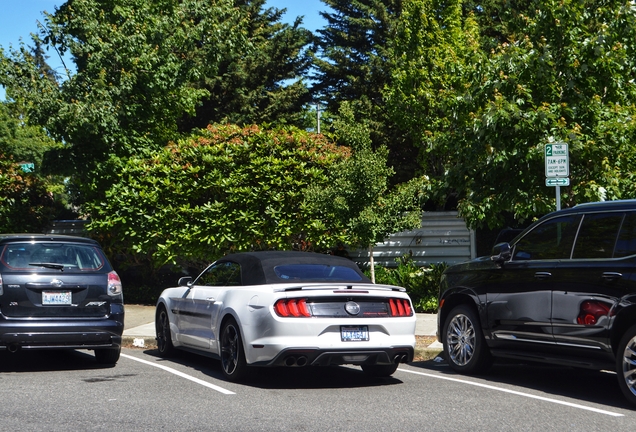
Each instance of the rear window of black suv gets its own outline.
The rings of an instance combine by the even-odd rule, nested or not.
[[[100,250],[90,245],[76,244],[65,242],[21,242],[4,245],[0,256],[0,262],[10,270],[20,271],[35,270],[42,267],[63,269],[67,271],[99,271],[103,269],[106,261]]]

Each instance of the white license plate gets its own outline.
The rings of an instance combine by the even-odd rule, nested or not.
[[[368,326],[341,326],[341,340],[344,342],[369,341],[369,337]]]
[[[72,305],[72,291],[42,291],[42,305]]]

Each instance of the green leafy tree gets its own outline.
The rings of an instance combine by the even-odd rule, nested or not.
[[[19,164],[14,161],[12,157],[0,155],[0,232],[8,233],[13,232],[43,232],[53,216],[54,203],[43,182],[34,173],[25,173]]]
[[[206,129],[201,130],[143,158],[131,158],[116,171],[118,179],[106,192],[105,200],[91,208],[92,221],[90,228],[111,250],[111,255],[122,254],[147,259],[155,267],[172,262],[208,262],[230,252],[273,249],[325,249],[338,238],[338,231],[311,211],[306,201],[304,190],[311,185],[324,186],[328,180],[326,173],[335,163],[348,157],[349,149],[335,146],[323,136],[292,128],[286,129],[263,130],[256,126],[211,125]]]
[[[44,155],[49,150],[56,147],[56,143],[49,137],[41,127],[31,126],[19,119],[19,115],[12,112],[10,104],[5,102],[0,102],[0,152],[7,156],[12,156],[15,162],[24,162],[33,163],[35,172],[40,172]]]
[[[626,197],[632,191],[635,91],[632,81],[636,71],[633,40],[636,36],[635,15],[630,2],[612,1],[605,3],[538,0],[531,2],[527,13],[513,12],[505,26],[506,40],[488,52],[475,48],[486,46],[474,21],[458,12],[462,2],[445,3],[412,0],[408,6],[413,15],[404,14],[400,35],[395,44],[395,55],[399,57],[390,96],[394,114],[409,124],[419,137],[419,144],[428,157],[422,161],[440,160],[434,176],[459,197],[458,209],[472,226],[500,226],[507,211],[519,221],[528,220],[554,209],[554,189],[545,187],[543,145],[553,141],[566,141],[570,148],[571,187],[562,188],[564,206],[592,200]],[[435,49],[440,36],[452,55],[436,55]]]
[[[282,10],[265,7],[266,0],[235,0],[234,4],[243,18],[245,35],[250,46],[249,50],[227,50],[222,54],[217,73],[202,75],[195,87],[207,90],[208,96],[204,97],[194,116],[189,116],[181,122],[181,129],[187,132],[193,128],[205,128],[209,123],[226,122],[242,125],[247,124],[287,124],[302,127],[310,126],[305,119],[304,107],[312,99],[302,78],[306,77],[312,62],[311,54],[308,48],[313,38],[311,32],[301,27],[302,22],[299,18],[292,25],[281,23]]]
[[[427,198],[430,185],[426,177],[418,178],[391,188],[389,182],[394,170],[386,165],[387,150],[384,146],[374,151],[371,147],[368,126],[359,124],[355,119],[353,112],[347,103],[342,103],[340,111],[340,117],[334,122],[338,142],[351,147],[354,151],[352,157],[338,162],[330,172],[328,185],[314,185],[309,189],[308,200],[319,211],[323,213],[323,218],[330,221],[329,226],[343,227],[348,244],[369,248],[372,280],[375,280],[373,256],[373,245],[384,240],[390,234],[419,226],[421,222],[421,204]]]
[[[40,68],[38,57],[31,55],[24,46],[0,61],[3,82],[7,87],[7,96],[26,108],[29,121],[44,126],[53,137],[66,145],[53,159],[53,166],[66,169],[62,174],[72,174],[82,200],[100,197],[112,179],[108,174],[118,162],[118,158],[126,158],[161,148],[168,140],[176,137],[178,122],[185,113],[193,113],[202,98],[209,95],[207,90],[193,86],[201,77],[215,75],[226,51],[235,50],[246,51],[240,13],[236,11],[231,0],[210,1],[200,0],[177,1],[173,0],[146,1],[138,0],[68,0],[51,15],[47,14],[40,36],[41,46],[52,47],[61,54],[70,52],[75,66],[75,72],[67,71],[68,78],[60,84],[55,82]]]

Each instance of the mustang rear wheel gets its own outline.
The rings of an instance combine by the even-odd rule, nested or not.
[[[467,374],[483,372],[492,364],[492,358],[485,341],[477,315],[468,305],[460,305],[451,310],[446,320],[443,331],[443,340],[444,350],[450,367],[458,372]]]
[[[623,336],[619,345],[617,353],[617,364],[616,369],[619,385],[622,391],[626,397],[632,404],[636,404],[636,325],[630,328]]]
[[[165,357],[170,356],[174,352],[174,348],[171,337],[169,317],[167,311],[164,306],[161,306],[155,322],[157,346],[160,356]]]
[[[236,322],[234,319],[229,319],[223,326],[221,333],[221,361],[223,373],[228,380],[233,381],[238,381],[243,379],[247,376],[248,368],[245,357],[240,331]]]
[[[393,364],[391,365],[361,365],[362,370],[368,375],[378,377],[387,377],[392,375],[398,368],[398,364]]]

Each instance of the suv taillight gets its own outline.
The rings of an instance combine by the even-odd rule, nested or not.
[[[109,295],[114,296],[121,295],[123,291],[122,284],[120,279],[118,275],[115,271],[108,272],[108,282],[107,291]]]

